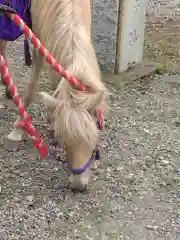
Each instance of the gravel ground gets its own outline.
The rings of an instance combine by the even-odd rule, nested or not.
[[[0,172],[0,240],[38,240],[58,240],[63,239],[104,240],[108,239],[121,240],[178,240],[180,235],[180,165],[179,161],[180,149],[180,134],[179,130],[180,124],[180,94],[179,81],[175,83],[170,82],[168,77],[156,76],[152,78],[138,81],[117,91],[113,86],[108,86],[113,95],[109,104],[114,113],[113,117],[107,122],[107,131],[102,135],[101,146],[103,158],[99,166],[93,170],[93,177],[87,193],[74,194],[66,187],[68,182],[67,170],[58,159],[54,159],[50,156],[45,162],[40,161],[37,153],[30,141],[25,141],[18,152],[12,154],[5,151],[3,147],[3,139],[8,133],[17,115],[17,111],[13,104],[8,103],[8,115],[0,120]],[[178,32],[180,25],[179,19],[169,21],[165,31],[159,27],[159,23],[165,20],[160,20],[148,23],[145,48],[145,56],[158,60],[161,65],[168,63],[168,71],[178,73],[179,54],[174,56],[171,54],[177,52],[178,45],[169,43],[178,42]],[[31,74],[24,66],[21,41],[9,46],[9,59],[14,80],[18,83],[27,82]],[[35,126],[44,134],[45,138],[49,139],[47,123],[42,111],[42,107],[34,103],[29,111],[33,116]],[[171,38],[167,38],[166,42],[157,44],[155,37],[166,36],[167,32],[171,33]],[[45,77],[43,74],[41,88],[48,88]],[[165,49],[170,49],[169,56]],[[175,61],[169,61],[172,57]],[[174,24],[178,27],[173,28]]]
[[[146,37],[145,48],[145,57],[150,58],[160,63],[160,67],[165,70],[169,72],[175,73],[179,73],[180,57],[180,27],[180,4],[178,0],[161,0],[155,1],[157,0],[151,0],[149,6],[147,17],[147,29],[145,39]]]

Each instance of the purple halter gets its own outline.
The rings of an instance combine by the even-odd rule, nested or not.
[[[71,165],[67,162],[69,161],[66,162],[69,169],[72,173],[72,174],[77,175],[79,175],[87,171],[91,165],[91,164],[94,159],[96,160],[100,160],[100,152],[98,148],[97,148],[93,153],[91,157],[86,164],[82,167],[78,169],[73,169]]]
[[[91,157],[86,164],[82,167],[78,169],[73,169],[69,162],[68,161],[68,160],[61,161],[65,164],[67,164],[68,167],[72,174],[77,175],[79,175],[87,171],[90,167],[93,160],[98,160],[96,161],[100,160],[100,151],[98,146],[96,146],[96,148],[93,152],[92,156]],[[97,123],[98,130],[102,130],[103,128],[103,124],[98,118]]]

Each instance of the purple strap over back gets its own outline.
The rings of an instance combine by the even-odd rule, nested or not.
[[[13,41],[19,38],[22,34],[22,32],[19,27],[14,22],[4,15],[0,15],[0,39],[8,41]],[[32,27],[31,15],[30,8],[30,0],[0,0],[0,4],[8,5],[10,7],[15,10],[16,10],[17,13],[30,28]]]

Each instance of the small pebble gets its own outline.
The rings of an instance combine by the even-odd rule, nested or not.
[[[162,164],[164,165],[168,165],[169,163],[169,161],[167,160],[162,160]]]
[[[148,225],[146,225],[146,229],[151,230],[157,230],[158,228],[158,226]]]
[[[28,202],[32,202],[34,200],[34,196],[30,195],[29,194],[26,198],[26,199]]]

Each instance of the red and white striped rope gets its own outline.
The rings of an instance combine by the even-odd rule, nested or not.
[[[3,83],[6,84],[15,104],[17,107],[19,111],[19,115],[23,118],[23,121],[19,123],[18,122],[18,126],[22,127],[31,137],[34,145],[38,150],[42,158],[44,158],[46,157],[48,153],[48,149],[46,145],[44,144],[43,140],[40,135],[36,130],[32,124],[32,120],[30,115],[26,112],[24,108],[24,104],[22,103],[16,87],[11,77],[11,75],[7,68],[5,60],[1,54],[0,55],[0,72],[3,78]]]
[[[19,96],[15,85],[6,66],[5,61],[1,55],[0,56],[0,70],[3,75],[3,79],[5,84],[7,85],[12,96],[13,100],[18,108],[19,112],[19,114],[24,120],[17,125],[21,126],[25,130],[31,135],[34,146],[37,148],[43,158],[47,156],[48,152],[47,148],[43,141],[41,137],[32,124],[31,116],[25,111],[24,106],[21,101]],[[34,46],[45,58],[47,62],[53,66],[54,70],[58,72],[61,76],[65,78],[69,83],[77,88],[82,91],[88,92],[89,88],[82,83],[82,82],[78,80],[72,75],[66,72],[64,68],[60,65],[57,62],[52,56],[48,50],[42,45],[40,41],[24,22],[17,14],[13,14],[8,12],[4,13],[17,25],[19,26],[26,36]],[[103,112],[99,110],[99,116],[102,121],[103,117]]]
[[[52,56],[48,50],[44,47],[40,41],[31,30],[18,15],[10,13],[6,13],[9,18],[17,25],[19,26],[26,36],[34,46],[35,48],[39,50],[39,51],[45,58],[48,63],[52,65],[54,69],[72,85],[79,89],[79,90],[88,92],[89,90],[89,88],[82,83],[82,82],[78,80],[72,75],[66,72],[64,68],[60,65],[57,62]],[[98,109],[98,116],[102,119],[104,119],[103,115],[103,111],[100,109]]]
[[[53,66],[54,70],[61,74],[59,75],[63,77],[69,82],[69,83],[77,88],[82,91],[88,92],[89,90],[89,88],[82,83],[82,82],[78,80],[72,75],[66,72],[64,68],[59,64],[57,62],[50,53],[42,44],[40,41],[31,30],[17,14],[9,13],[7,12],[6,14],[14,23],[20,27],[20,28],[36,49],[38,49],[40,53],[44,56],[47,62]],[[97,115],[102,117],[99,118],[103,119],[103,111],[100,109],[98,109],[99,114]]]
[[[88,87],[84,85],[81,81],[77,80],[74,76],[66,72],[64,68],[60,65],[57,62],[52,56],[48,50],[44,47],[40,41],[30,29],[18,15],[6,12],[6,14],[15,24],[19,26],[26,36],[34,46],[35,48],[39,50],[39,51],[45,58],[48,63],[52,65],[55,70],[59,73],[60,73],[61,77],[64,77],[69,83],[77,88],[82,91],[88,91]]]

